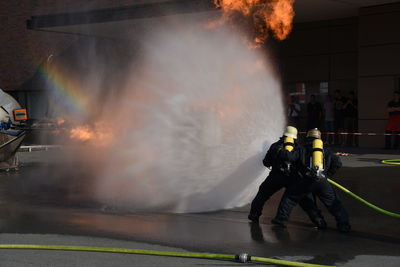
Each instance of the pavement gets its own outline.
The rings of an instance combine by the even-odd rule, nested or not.
[[[234,209],[214,212],[178,214],[164,213],[142,213],[114,209],[100,205],[84,197],[86,193],[70,186],[71,182],[82,178],[85,174],[77,172],[77,177],[61,177],[53,178],[51,174],[58,171],[60,167],[58,159],[60,152],[58,148],[47,150],[34,150],[18,153],[22,164],[18,172],[0,172],[0,244],[24,244],[69,245],[124,248],[187,252],[201,252],[235,254],[245,252],[255,256],[265,257],[319,264],[341,266],[400,266],[400,220],[381,214],[361,204],[340,191],[338,193],[350,215],[353,231],[347,234],[340,233],[336,230],[334,219],[328,213],[325,208],[321,206],[329,227],[326,231],[321,231],[314,228],[300,209],[296,207],[292,215],[288,227],[284,229],[270,224],[270,220],[274,215],[282,193],[280,191],[266,203],[259,225],[251,223],[247,220],[248,206]],[[333,148],[338,152],[349,153],[345,156],[341,156],[343,166],[334,178],[334,180],[373,203],[390,211],[400,213],[400,166],[384,165],[379,162],[383,159],[400,158],[400,153],[393,151],[352,148]],[[0,266],[204,266],[234,266],[238,265],[257,266],[262,264],[246,263],[238,263],[227,261],[111,253],[4,249],[0,253]]]

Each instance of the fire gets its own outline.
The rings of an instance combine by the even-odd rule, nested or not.
[[[61,118],[57,118],[57,123],[56,121],[57,125],[63,125],[65,123],[65,119]]]
[[[84,125],[78,126],[70,130],[70,135],[69,135],[71,139],[77,140],[85,142],[89,142],[94,145],[99,146],[105,146],[110,144],[112,140],[113,136],[111,129],[104,124],[99,122],[94,124],[94,126]]]
[[[238,11],[242,13],[246,16],[249,15],[253,7],[260,4],[261,0],[214,0],[214,4],[218,7],[223,9],[225,11]]]
[[[295,0],[275,0],[270,2],[270,6],[272,10],[271,14],[265,13],[263,11],[264,19],[267,23],[269,27],[274,33],[275,37],[280,40],[284,40],[290,33],[292,29],[292,23],[294,15],[293,4]]]
[[[90,128],[89,130],[89,126],[85,125],[86,126],[79,126],[75,128],[70,131],[70,137],[73,139],[81,140],[82,141],[86,141],[92,139],[94,136],[94,134]]]
[[[292,23],[294,15],[293,4],[295,0],[213,0],[215,6],[222,9],[223,15],[220,21],[209,24],[209,27],[214,27],[219,24],[232,20],[237,17],[238,14],[247,19],[250,19],[250,24],[254,32],[254,42],[258,44],[265,42],[268,37],[269,32],[272,32],[275,37],[280,40],[285,40],[292,30]]]
[[[54,135],[58,135],[62,132],[59,130],[54,130],[50,132]]]

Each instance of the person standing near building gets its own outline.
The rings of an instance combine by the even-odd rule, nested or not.
[[[279,152],[286,149],[290,145],[292,149],[298,145],[296,141],[297,137],[297,128],[288,125],[282,137],[276,142],[271,145],[263,161],[264,166],[271,169],[270,173],[260,186],[256,195],[251,204],[251,210],[247,218],[253,222],[258,223],[265,203],[272,195],[284,187],[287,187],[294,182],[293,175],[290,162],[282,160],[279,156]],[[319,228],[326,228],[326,223],[319,210],[316,206],[314,201],[309,195],[304,195],[299,201],[299,205],[307,214],[312,222]],[[292,139],[293,143],[289,143],[285,142],[287,136]]]
[[[335,129],[334,128],[334,106],[333,99],[331,95],[326,95],[326,100],[324,104],[324,123],[325,129],[324,129],[327,134],[325,140],[325,141],[328,145],[333,144],[333,140],[334,136],[333,134]]]
[[[344,128],[344,116],[343,107],[345,103],[345,98],[341,95],[341,91],[336,89],[335,93],[334,108],[335,106],[334,113],[335,127],[335,131],[338,133],[343,132]],[[336,142],[334,142],[338,145],[339,145],[343,144],[343,140],[342,135],[337,135],[339,136],[335,136]]]
[[[396,135],[394,137],[394,143],[393,148],[395,149],[399,149],[400,138],[399,133],[400,135],[400,91],[395,91],[394,94],[393,98],[387,105],[387,109],[389,116],[385,131],[386,134],[389,134],[385,136],[385,148],[387,149],[391,149],[392,147],[392,136],[391,134],[398,134]]]
[[[320,103],[317,100],[315,95],[311,95],[310,97],[310,101],[307,106],[307,129],[316,128],[320,128],[320,126],[322,118],[322,107]]]
[[[294,96],[290,96],[288,107],[288,119],[289,125],[293,125],[294,127],[299,128],[299,124],[300,118],[301,107],[297,100],[298,99]]]
[[[344,116],[344,130],[349,133],[353,133],[357,131],[357,125],[358,107],[357,98],[356,100],[354,92],[350,92],[348,97],[345,102],[343,106]],[[344,143],[347,145],[352,146],[356,146],[356,136],[352,135],[345,135],[344,138]]]
[[[286,189],[279,205],[276,217],[270,222],[285,227],[292,210],[297,203],[307,195],[312,193],[317,196],[335,218],[337,223],[337,227],[340,232],[349,232],[351,228],[348,214],[333,188],[325,178],[332,177],[341,166],[340,158],[329,150],[322,147],[321,134],[318,129],[312,129],[307,132],[305,147],[299,145],[293,151],[289,152],[283,150],[279,153],[283,159],[293,162],[293,167],[297,172],[297,179]],[[315,155],[320,153],[319,159]],[[320,143],[320,148],[315,144]]]

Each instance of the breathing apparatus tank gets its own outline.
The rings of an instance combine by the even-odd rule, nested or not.
[[[307,138],[312,138],[312,151],[310,161],[310,167],[312,176],[317,180],[318,180],[325,177],[323,172],[324,170],[324,159],[323,142],[321,139],[321,132],[316,128],[312,129],[307,132]]]
[[[290,152],[293,150],[294,146],[294,139],[292,137],[286,136],[285,135],[284,142],[284,149]]]
[[[321,139],[314,139],[312,143],[311,167],[315,175],[317,180],[322,179],[320,178],[325,178],[325,176],[323,172],[324,170],[324,158],[323,147],[323,143]]]
[[[321,139],[314,139],[312,143],[312,168],[318,172],[321,171],[323,171],[324,168],[323,163],[323,143]]]
[[[290,152],[294,149],[294,139],[298,138],[297,137],[297,130],[296,128],[291,126],[287,126],[285,132],[284,131],[283,149],[286,150]],[[281,171],[286,175],[290,175],[290,173],[291,163],[286,161],[282,164]]]

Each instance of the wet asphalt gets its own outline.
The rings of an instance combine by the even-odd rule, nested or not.
[[[23,164],[18,172],[0,172],[0,244],[18,244],[79,245],[182,251],[237,254],[243,252],[256,256],[277,258],[311,263],[341,266],[400,266],[400,220],[377,212],[353,199],[341,191],[337,191],[350,215],[353,231],[347,234],[338,233],[333,217],[319,204],[330,227],[323,232],[314,228],[300,209],[296,207],[292,215],[288,227],[284,229],[270,224],[270,220],[274,215],[282,192],[278,193],[266,203],[259,225],[247,221],[248,206],[231,210],[203,213],[180,214],[132,212],[126,209],[116,209],[97,203],[90,198],[90,173],[75,165],[74,175],[60,175],[60,169],[65,168],[65,164],[53,160],[52,152],[44,151],[19,153]],[[400,157],[393,152],[352,149],[350,155],[341,157],[344,165],[334,178],[334,180],[378,206],[393,212],[400,213],[400,166],[382,165],[379,160]],[[0,266],[191,266],[240,265],[233,262],[178,258],[81,252],[0,250]]]

